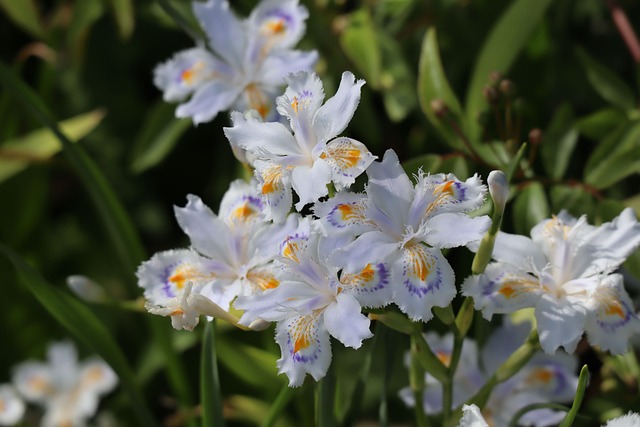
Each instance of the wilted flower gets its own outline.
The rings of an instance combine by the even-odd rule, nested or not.
[[[91,358],[78,364],[75,346],[69,342],[60,342],[49,345],[46,363],[29,361],[20,364],[15,368],[13,376],[13,383],[24,399],[44,407],[45,411],[41,426],[52,427],[84,425],[85,421],[96,413],[100,397],[114,389],[118,381],[116,375],[106,363],[97,358]]]
[[[481,309],[488,320],[495,313],[510,313],[525,307],[534,307],[541,347],[550,354],[561,346],[571,353],[586,330],[590,344],[615,353],[623,353],[627,348],[629,337],[640,330],[640,323],[629,297],[623,286],[622,275],[612,273],[640,243],[640,227],[631,209],[627,209],[611,222],[595,227],[588,224],[584,216],[576,220],[564,211],[556,217],[543,221],[531,230],[532,238],[504,233],[497,235],[493,258],[498,261],[489,265],[484,274],[469,277],[463,284],[463,294],[474,298],[476,308]]]
[[[414,186],[400,164],[396,153],[388,149],[381,163],[373,162],[366,171],[369,178],[365,194],[339,193],[334,197],[316,206],[315,212],[320,219],[320,228],[326,236],[359,235],[355,241],[336,251],[332,256],[333,262],[345,267],[347,272],[358,271],[367,265],[383,262],[390,266],[390,279],[393,295],[392,299],[411,319],[426,321],[432,317],[431,309],[435,306],[446,307],[456,295],[453,270],[442,254],[440,249],[460,246],[481,238],[491,223],[487,216],[472,218],[465,213],[477,208],[482,204],[486,191],[477,175],[464,182],[460,181],[452,174],[429,175],[420,173]]]
[[[193,2],[193,9],[207,36],[207,44],[176,53],[174,57],[156,68],[154,78],[155,85],[163,91],[165,101],[182,101],[192,94],[191,100],[180,105],[176,111],[176,117],[192,117],[195,124],[212,120],[221,111],[232,109],[242,111],[255,110],[264,118],[276,116],[273,107],[273,101],[288,74],[302,70],[309,70],[317,59],[316,51],[304,52],[291,49],[304,34],[307,10],[298,4],[298,0],[264,0],[255,8],[247,19],[241,20],[234,14],[226,0],[209,0],[205,2]]]
[[[346,127],[353,115],[360,99],[360,88],[364,83],[363,79],[357,81],[351,72],[344,72],[337,93],[323,105],[324,91],[318,76],[312,73],[302,72],[289,77],[285,94],[277,99],[278,111],[289,120],[293,133],[282,123],[265,123],[249,119],[238,113],[232,115],[234,127],[223,129],[231,144],[247,150],[254,157],[253,164],[267,208],[267,218],[279,222],[283,221],[292,204],[292,187],[300,198],[296,206],[298,210],[328,194],[327,184],[333,183],[338,190],[350,186],[375,158],[363,144],[350,138],[337,137]]]

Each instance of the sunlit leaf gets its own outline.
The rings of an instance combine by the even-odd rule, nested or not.
[[[218,357],[221,363],[230,371],[245,382],[255,387],[276,391],[286,380],[283,376],[278,376],[276,361],[278,358],[276,355],[264,350],[235,342],[229,342],[226,336],[218,338],[217,345]],[[271,378],[266,382],[264,378]]]
[[[133,159],[131,168],[134,173],[140,173],[160,163],[171,151],[182,135],[191,127],[192,123],[190,119],[175,119],[175,106],[164,102],[161,102],[154,107],[148,115],[137,138],[135,139],[133,151]]]
[[[44,128],[32,132],[22,137],[6,141],[0,145],[0,183],[25,168],[30,164],[44,162],[63,149],[59,140],[50,129]],[[83,138],[99,125],[105,115],[104,110],[95,110],[88,113],[65,120],[59,123],[61,131],[73,142]]]
[[[418,97],[421,108],[431,123],[438,131],[443,139],[454,148],[458,149],[463,147],[458,135],[453,130],[452,125],[457,125],[463,130],[465,126],[462,120],[462,112],[460,104],[447,79],[441,62],[436,31],[432,26],[427,32],[423,40],[420,58],[418,82]],[[435,114],[432,104],[434,102],[442,102],[455,123],[447,123]]]
[[[483,98],[482,89],[487,83],[491,72],[496,71],[504,74],[509,71],[511,66],[539,24],[552,0],[514,0],[494,25],[477,58],[472,74],[466,97],[466,114],[469,125],[469,135],[472,140],[478,139],[480,132],[480,128],[476,121],[476,117],[486,106],[486,102]]]
[[[40,38],[44,37],[45,32],[41,22],[39,9],[35,0],[0,0],[0,6],[15,24],[35,37]]]
[[[549,206],[543,186],[537,182],[531,182],[521,191],[518,194],[513,205],[514,217],[514,225],[515,229],[518,234],[528,235],[531,229],[537,224],[550,216]]]
[[[114,370],[118,374],[119,380],[131,400],[131,407],[138,419],[138,423],[143,426],[156,426],[135,381],[133,373],[123,353],[111,334],[89,308],[76,299],[61,291],[45,281],[40,274],[36,271],[17,254],[4,244],[0,243],[0,250],[12,263],[18,272],[22,281],[27,288],[49,313],[78,339],[104,359]]]
[[[362,8],[351,15],[348,25],[340,35],[340,44],[345,53],[363,75],[369,84],[377,90],[380,86],[380,78],[382,67],[382,58],[376,30],[371,19],[368,9]]]
[[[557,110],[550,125],[544,134],[544,138],[541,144],[540,151],[544,167],[550,177],[558,179],[563,177],[569,164],[570,159],[578,139],[578,133],[573,123],[574,119],[573,113],[571,108],[567,103]]]
[[[120,36],[123,39],[128,39],[133,32],[135,23],[134,18],[134,9],[132,0],[108,0],[113,11]]]
[[[635,100],[633,95],[634,91],[611,70],[591,56],[583,49],[579,48],[577,51],[578,57],[594,90],[603,98],[611,104],[616,107],[623,110],[629,110],[634,108]]]

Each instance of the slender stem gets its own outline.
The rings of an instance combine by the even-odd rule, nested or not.
[[[417,427],[427,427],[428,424],[426,415],[424,409],[424,392],[425,372],[422,365],[420,354],[422,350],[421,346],[419,344],[419,338],[422,334],[414,334],[411,336],[410,355],[410,385],[414,395],[415,404],[414,409]]]
[[[319,427],[332,427],[337,425],[335,417],[334,404],[336,385],[336,381],[334,368],[334,364],[331,364],[324,378],[323,378],[318,382],[316,391],[317,395],[316,410],[316,425]]]
[[[202,427],[208,427],[213,426],[220,427],[224,427],[225,424],[223,412],[222,398],[219,381],[218,369],[217,367],[215,319],[210,322],[206,322],[202,344],[201,361],[201,379],[200,384],[202,415]]]
[[[640,42],[623,9],[618,4],[617,0],[606,0],[613,20],[635,63],[640,65]]]
[[[261,427],[272,427],[276,422],[291,399],[293,395],[293,389],[287,385],[284,385],[278,394],[269,411],[264,421],[262,422]]]

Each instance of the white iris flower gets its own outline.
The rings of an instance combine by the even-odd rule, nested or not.
[[[25,405],[22,399],[18,395],[12,385],[8,384],[0,384],[0,426],[9,426],[17,424],[23,417],[25,410]]]
[[[20,394],[28,401],[44,407],[44,414],[41,425],[47,427],[84,425],[87,420],[95,414],[99,403],[99,398],[113,390],[117,384],[118,380],[112,369],[104,362],[97,358],[91,358],[79,363],[75,346],[69,342],[60,342],[49,345],[46,363],[32,361],[28,361],[16,366],[13,376],[13,383]]]
[[[392,301],[414,320],[428,321],[432,316],[431,310],[433,306],[446,307],[452,300],[456,293],[453,269],[441,253],[441,249],[461,246],[481,238],[491,224],[487,216],[472,218],[465,213],[479,207],[484,200],[486,189],[477,175],[463,182],[451,174],[428,175],[420,172],[415,187],[402,168],[394,151],[388,150],[381,163],[373,162],[366,171],[369,178],[365,194],[339,193],[333,198],[316,206],[315,213],[320,219],[320,228],[326,236],[359,235],[354,241],[334,253],[333,261],[346,268],[347,272],[356,271],[367,265],[382,262],[390,264],[390,281],[392,285]]]
[[[283,225],[276,225],[263,221],[263,207],[260,197],[255,192],[255,183],[249,184],[237,179],[223,197],[218,215],[214,214],[198,197],[189,194],[187,205],[183,208],[175,207],[175,214],[179,224],[190,239],[192,246],[188,249],[171,250],[155,254],[151,259],[140,266],[137,273],[140,285],[144,290],[148,310],[152,313],[171,317],[174,328],[191,330],[198,324],[200,314],[223,316],[238,295],[249,295],[278,286],[279,282],[272,271],[272,260],[278,252],[279,243],[297,226],[297,218],[292,215]]]
[[[363,79],[357,81],[351,72],[344,72],[337,93],[323,105],[324,93],[323,86],[318,76],[312,73],[302,72],[289,77],[285,94],[277,99],[278,112],[289,119],[291,130],[281,123],[266,123],[245,118],[241,113],[234,113],[232,117],[234,126],[225,129],[225,133],[232,145],[246,150],[252,155],[255,174],[266,202],[268,218],[278,222],[282,222],[292,205],[292,187],[300,198],[296,206],[298,210],[328,194],[327,184],[333,183],[338,190],[350,186],[361,173],[376,159],[361,142],[345,137],[337,137],[346,127],[353,115],[360,99],[360,88],[364,83]]]
[[[532,229],[531,238],[503,233],[497,236],[493,257],[497,262],[490,264],[483,275],[469,277],[463,285],[463,294],[474,298],[476,309],[482,310],[485,317],[489,320],[494,313],[510,313],[526,307],[534,307],[541,347],[550,354],[561,346],[572,353],[585,331],[591,344],[618,354],[626,351],[630,336],[640,332],[640,323],[629,297],[623,286],[623,277],[619,274],[612,274],[640,243],[640,227],[631,209],[627,209],[611,222],[595,227],[588,224],[584,216],[577,219],[563,211],[556,217],[543,221]]]
[[[219,112],[231,109],[242,111],[255,110],[265,119],[275,119],[274,100],[288,74],[302,70],[310,70],[318,58],[316,51],[306,52],[291,49],[304,35],[308,11],[298,4],[298,0],[264,0],[255,8],[247,19],[241,20],[234,14],[226,0],[209,0],[205,2],[193,2],[194,13],[206,32],[208,49],[202,46],[179,52],[171,59],[159,65],[154,72],[154,84],[164,92],[164,101],[183,101],[192,94],[190,99],[180,105],[176,111],[176,117],[191,117],[196,124],[213,120]]]
[[[259,319],[276,323],[276,340],[281,349],[281,357],[278,362],[279,371],[288,375],[290,386],[301,386],[307,373],[317,380],[325,376],[331,361],[330,335],[348,347],[359,348],[363,340],[372,336],[369,328],[370,320],[360,312],[362,306],[388,287],[388,273],[384,264],[370,265],[358,274],[339,276],[339,269],[328,262],[326,254],[341,243],[312,235],[309,220],[304,219],[296,232],[288,237],[282,244],[280,261],[282,266],[277,277],[281,281],[279,286],[258,296],[238,298],[235,307],[246,311],[240,322],[247,325]]]

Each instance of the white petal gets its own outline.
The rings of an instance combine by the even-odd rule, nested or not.
[[[200,123],[208,122],[214,119],[219,112],[229,109],[241,93],[241,88],[230,84],[221,80],[216,80],[205,83],[199,87],[191,99],[187,102],[180,105],[176,111],[176,117],[181,118],[185,118],[190,117],[196,125]]]
[[[312,122],[314,115],[324,99],[324,91],[322,83],[315,73],[300,72],[290,75],[287,79],[288,86],[283,96],[278,97],[276,101],[277,107],[277,111],[282,115],[288,118],[296,139],[301,146],[306,150],[310,152],[317,143],[315,129]]]
[[[279,164],[274,162],[268,162],[256,160],[254,163],[256,176],[260,184],[260,187],[266,206],[264,211],[266,220],[272,220],[278,224],[283,223],[291,209],[292,201],[291,176],[291,171]]]
[[[25,405],[11,385],[7,384],[2,384],[0,387],[0,425],[13,425],[19,423],[23,416],[25,411]]]
[[[509,264],[522,270],[532,272],[532,267],[538,270],[542,270],[546,266],[547,262],[546,257],[537,244],[532,241],[529,237],[501,232],[499,232],[496,237],[492,258],[500,262]],[[469,242],[467,245],[472,251],[477,252],[479,245],[479,241],[474,242]]]
[[[254,8],[249,17],[248,22],[254,38],[259,40],[259,45],[271,49],[276,49],[289,48],[295,45],[305,33],[305,22],[308,17],[308,12],[306,8],[298,5],[298,0],[263,0]]]
[[[291,181],[293,188],[298,195],[300,200],[294,205],[299,212],[307,203],[314,203],[320,198],[328,194],[327,184],[331,183],[331,169],[328,163],[319,158],[314,163],[312,167],[304,166],[299,166],[293,169]]]
[[[622,276],[615,274],[606,277],[593,292],[588,304],[588,309],[586,326],[589,342],[605,351],[610,351],[614,354],[622,354],[628,350],[629,340],[632,335],[640,333],[640,320],[635,312],[632,301],[623,286]]]
[[[640,426],[640,414],[631,412],[627,414],[608,421],[604,427],[636,427]]]
[[[354,241],[340,250],[338,250],[329,257],[330,261],[336,265],[347,268],[351,272],[362,269],[369,264],[375,264],[381,262],[392,262],[398,255],[398,244],[394,239],[383,233],[378,231],[371,231],[363,234]]]
[[[482,415],[479,408],[475,405],[463,405],[463,415],[458,426],[459,427],[489,427],[489,426]]]
[[[229,188],[222,198],[219,211],[219,217],[229,224],[241,225],[257,221],[262,221],[262,212],[264,208],[261,195],[257,191],[257,183],[254,179],[249,183],[242,180],[236,180],[231,183]]]
[[[156,67],[154,71],[154,83],[159,89],[163,91],[163,100],[170,102],[181,101],[201,87],[208,81],[232,75],[229,67],[219,61],[205,49],[199,48],[192,48],[177,53],[170,59]]]
[[[561,345],[569,353],[573,353],[578,342],[581,338],[585,329],[586,311],[582,305],[570,302],[565,298],[558,299],[548,294],[543,294],[542,298],[537,302],[535,310],[535,314],[540,343],[543,350],[549,354],[553,354]]]
[[[368,184],[366,190],[371,206],[388,218],[388,225],[383,222],[383,218],[377,219],[379,215],[374,217],[379,226],[383,229],[392,229],[396,232],[403,233],[406,225],[408,210],[413,199],[413,186],[400,164],[397,156],[395,152],[391,150],[387,150],[381,163],[373,162],[366,171],[369,178]]]
[[[118,382],[118,378],[110,366],[100,359],[96,358],[83,361],[80,367],[80,384],[78,388],[82,394],[89,393],[100,395],[108,393],[114,389]]]
[[[358,141],[348,138],[343,137],[332,140],[323,148],[320,156],[330,165],[332,173],[332,180],[335,184],[338,190],[351,186],[355,182],[355,178],[362,174],[367,168],[377,157],[370,153],[366,146]]]
[[[377,263],[375,264],[369,264],[357,273],[348,273],[343,270],[340,280],[343,291],[353,294],[360,304],[365,307],[381,307],[392,303],[392,287],[390,281],[390,267],[383,263]]]
[[[280,373],[285,373],[289,379],[289,387],[295,387],[302,385],[307,372],[317,381],[325,376],[331,361],[331,347],[328,333],[320,320],[319,316],[308,315],[306,316],[292,316],[277,324],[276,331],[276,341],[281,349],[281,358],[277,361]]]
[[[12,382],[20,394],[28,401],[37,403],[46,401],[48,396],[55,391],[55,386],[53,382],[52,373],[50,367],[46,364],[38,362],[27,361],[19,364],[13,370]]]
[[[454,273],[448,262],[437,249],[433,249],[419,243],[410,243],[403,248],[401,257],[391,265],[391,278],[394,285],[394,301],[402,311],[415,321],[421,320],[425,322],[433,317],[431,310],[434,306],[445,307],[450,304],[457,292],[455,286]]]
[[[314,214],[319,217],[319,228],[324,235],[329,236],[347,234],[356,235],[371,230],[373,225],[366,215],[367,203],[366,195],[358,193],[339,192],[326,201],[314,204]]]
[[[248,119],[238,112],[232,113],[233,127],[224,127],[224,133],[231,143],[249,151],[262,158],[270,158],[274,156],[300,155],[299,148],[292,134],[282,123],[274,122],[263,122],[253,119]]]
[[[244,62],[244,55],[247,45],[246,34],[247,30],[245,24],[238,19],[230,8],[227,0],[208,0],[206,3],[202,2],[193,2],[193,8],[194,14],[201,24],[207,34],[209,44],[214,51],[222,58],[237,69],[242,71]]]
[[[335,95],[326,102],[323,106],[319,108],[313,120],[313,126],[316,132],[317,143],[323,143],[333,138],[341,133],[346,127],[352,118],[360,100],[361,87],[366,83],[361,79],[356,81],[355,77],[352,73],[347,71],[342,74],[340,85]]]
[[[462,213],[443,213],[432,217],[426,222],[427,230],[424,236],[424,241],[431,246],[441,248],[449,248],[462,246],[471,241],[475,241],[480,240],[491,225],[491,219],[487,216],[483,216],[472,218]]]
[[[260,81],[265,84],[280,87],[284,85],[285,79],[289,74],[296,73],[300,71],[312,71],[318,59],[318,51],[280,50],[274,51],[272,50],[262,64],[259,74]]]
[[[335,303],[329,305],[324,311],[324,322],[327,332],[348,347],[357,348],[361,346],[363,340],[373,336],[369,329],[370,324],[370,320],[361,313],[361,307],[355,297],[345,293],[337,294]]]

